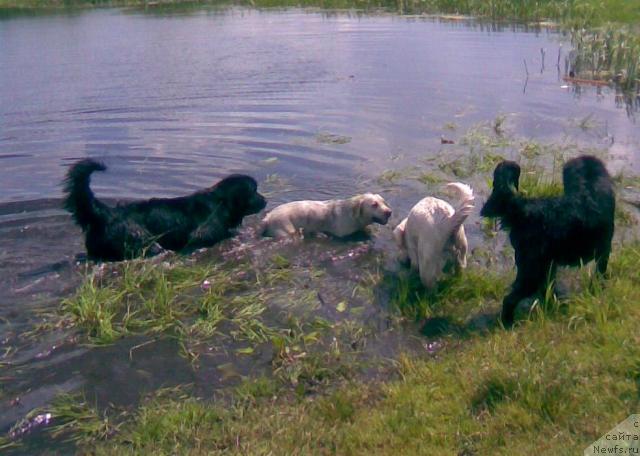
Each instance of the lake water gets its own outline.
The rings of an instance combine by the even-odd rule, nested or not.
[[[575,142],[586,148],[608,148],[614,159],[611,165],[629,172],[640,171],[639,134],[635,119],[636,106],[617,103],[612,89],[566,87],[562,77],[569,45],[552,30],[423,17],[300,10],[256,10],[229,8],[198,10],[180,14],[117,9],[0,20],[0,341],[8,347],[36,319],[36,309],[51,309],[79,283],[77,256],[83,253],[82,235],[60,207],[61,181],[68,166],[79,158],[94,157],[107,163],[108,172],[94,175],[93,188],[105,200],[181,195],[211,185],[228,172],[252,174],[270,194],[269,206],[296,199],[346,197],[365,190],[381,191],[394,208],[394,224],[424,194],[420,187],[410,185],[391,191],[376,179],[388,169],[400,169],[446,153],[440,136],[459,138],[466,129],[504,114],[510,133],[545,142]],[[60,391],[74,391],[91,382],[106,390],[126,391],[131,382],[143,382],[150,389],[169,383],[212,381],[189,370],[172,345],[156,345],[141,365],[124,364],[130,346],[117,346],[98,352],[71,344],[63,350],[47,351],[59,338],[26,344],[10,359],[0,398],[0,430],[5,430],[34,406],[42,405]],[[391,244],[388,232],[373,247],[386,250]],[[480,237],[478,226],[468,228],[472,243]],[[23,397],[19,407],[8,407],[10,398]],[[137,378],[134,373],[148,368],[154,375]],[[136,400],[137,388],[120,400]],[[561,68],[555,67],[561,45]],[[312,257],[314,250],[298,252]],[[246,222],[255,227],[256,217]]]

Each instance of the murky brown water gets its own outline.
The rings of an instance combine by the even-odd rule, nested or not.
[[[180,383],[194,383],[207,392],[221,384],[217,358],[195,371],[179,354],[173,341],[161,340],[143,347],[131,358],[129,350],[141,341],[129,339],[100,350],[77,345],[64,330],[37,341],[22,341],[19,335],[38,320],[38,309],[50,310],[73,291],[83,270],[81,233],[60,208],[60,182],[69,163],[86,156],[102,159],[110,169],[94,178],[95,193],[108,200],[180,195],[209,185],[231,171],[253,174],[270,195],[269,207],[293,199],[344,197],[366,190],[381,192],[395,209],[392,227],[425,192],[419,184],[384,185],[376,179],[387,169],[401,169],[447,153],[440,142],[441,135],[456,137],[473,125],[505,114],[510,132],[545,142],[576,142],[586,147],[608,148],[618,169],[640,172],[639,133],[634,117],[636,108],[617,104],[611,89],[585,88],[579,92],[564,86],[555,63],[562,37],[549,31],[421,18],[303,11],[261,11],[242,9],[218,9],[181,14],[147,14],[114,10],[89,11],[80,14],[0,20],[0,302],[0,348],[18,347],[3,359],[0,429],[4,431],[34,407],[45,404],[60,392],[83,390],[102,401],[134,403],[142,392]],[[287,256],[328,270],[327,287],[339,289],[350,281],[349,275],[377,260],[385,270],[394,270],[390,229],[378,229],[375,238],[341,243],[322,239],[284,250]],[[242,374],[258,373],[270,363],[269,351],[234,363]],[[394,351],[394,345],[411,344],[409,333],[379,343],[374,352]],[[483,241],[475,216],[467,229],[472,247]],[[384,306],[365,313],[373,326],[384,324]],[[231,242],[213,250],[213,256],[236,245]],[[275,249],[261,243],[252,253]],[[546,63],[542,66],[540,48],[546,49]],[[256,216],[245,223],[255,227]],[[255,243],[248,235],[240,242]],[[21,403],[8,405],[17,396]]]

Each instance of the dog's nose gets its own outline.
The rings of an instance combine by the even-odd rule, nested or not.
[[[385,217],[389,218],[391,216],[392,212],[392,210],[390,209],[386,209],[384,212]]]

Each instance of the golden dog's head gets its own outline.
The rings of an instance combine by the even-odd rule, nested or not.
[[[392,213],[392,211],[383,198],[377,194],[368,193],[355,197],[356,201],[354,209],[355,217],[367,224],[370,223],[377,223],[383,225],[387,223]]]

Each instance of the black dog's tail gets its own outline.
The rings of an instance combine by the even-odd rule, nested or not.
[[[93,193],[90,188],[90,180],[91,174],[95,171],[102,171],[106,170],[106,165],[88,158],[78,162],[71,167],[68,172],[64,184],[64,190],[65,196],[63,204],[65,209],[69,211],[78,225],[84,230],[91,224],[101,220],[106,207],[95,198]]]

